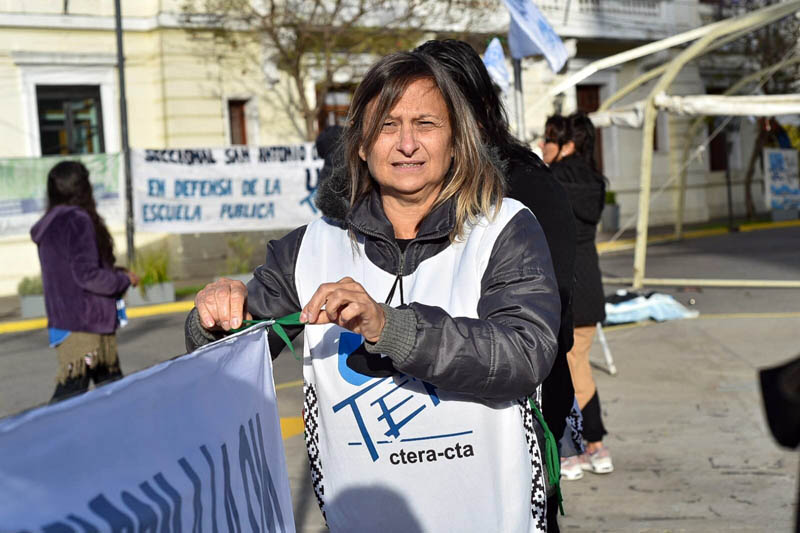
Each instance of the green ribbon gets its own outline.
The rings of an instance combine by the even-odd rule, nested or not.
[[[291,340],[284,330],[283,326],[294,326],[305,325],[299,320],[300,312],[296,312],[276,319],[248,320],[243,320],[240,328],[229,330],[233,333],[241,331],[252,325],[268,322],[270,327],[283,341],[293,354],[296,360],[301,361],[301,359],[296,353]]]
[[[545,436],[545,462],[550,485],[555,486],[557,494],[560,514],[564,516],[563,503],[563,499],[560,488],[560,460],[557,445],[555,438],[544,419],[533,398],[529,398],[529,403],[533,412],[543,429]]]

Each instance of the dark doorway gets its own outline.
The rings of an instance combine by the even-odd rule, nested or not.
[[[728,169],[727,133],[723,128],[709,143],[708,148],[710,163],[710,171],[724,171]],[[724,121],[724,117],[707,117],[707,132],[710,136]],[[706,93],[715,95],[724,94],[726,89],[721,87],[706,87]]]
[[[229,129],[230,133],[230,143],[233,145],[247,145],[246,117],[245,108],[248,100],[228,100]]]

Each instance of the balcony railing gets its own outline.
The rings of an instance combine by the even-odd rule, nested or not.
[[[662,38],[698,26],[699,22],[696,5],[691,2],[681,1],[679,8],[674,0],[538,0],[536,3],[560,35],[564,37],[593,38],[620,40],[646,40]]]
[[[655,16],[660,15],[660,6],[663,0],[619,0],[612,2],[605,0],[578,0],[576,3],[579,10],[583,12],[589,12],[593,11],[598,12],[602,11],[608,13],[620,13],[626,15],[636,15]]]

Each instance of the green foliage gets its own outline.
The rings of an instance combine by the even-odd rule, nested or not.
[[[792,145],[795,149],[800,150],[800,127],[792,124],[782,124],[782,125],[790,139]]]
[[[43,295],[43,285],[41,276],[36,276],[34,277],[24,277],[19,283],[17,287],[17,291],[20,296]]]
[[[188,297],[190,296],[193,297],[205,287],[204,285],[190,285],[192,286],[178,287],[175,288],[175,295],[177,299]]]
[[[605,200],[605,204],[610,205],[615,205],[616,203],[616,196],[614,191],[606,191]]]
[[[255,247],[246,237],[242,235],[228,239],[227,244],[230,251],[226,261],[227,274],[244,274],[252,272],[253,268],[251,259],[255,250]]]
[[[153,250],[143,251],[137,251],[133,270],[140,278],[140,290],[144,296],[146,287],[169,281],[170,281],[169,271],[169,251],[165,248],[158,248]]]

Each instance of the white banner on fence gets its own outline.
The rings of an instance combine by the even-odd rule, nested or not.
[[[41,408],[0,422],[0,532],[165,531],[234,531],[291,532],[295,531],[269,352],[264,328],[249,331],[55,405]]]
[[[323,159],[317,158],[312,142],[304,145],[161,150],[133,150],[132,158],[135,221],[137,230],[176,233],[213,232],[292,228],[308,223],[319,215],[313,200]]]
[[[35,158],[10,158],[0,159],[0,236],[26,235],[32,226],[44,213],[47,203],[47,176],[50,169],[56,164],[65,160],[80,161],[87,167],[98,209],[108,225],[121,225],[124,221],[124,209],[120,191],[124,189],[124,182],[120,170],[122,157],[117,153],[112,154],[101,154],[39,157]]]
[[[798,151],[794,149],[780,149],[766,148],[763,153],[765,188],[765,199],[767,210],[795,210],[800,209],[800,171],[798,165]]]

